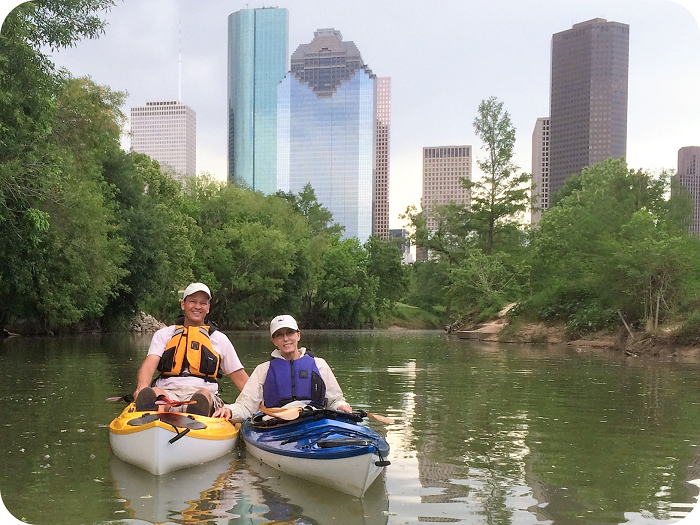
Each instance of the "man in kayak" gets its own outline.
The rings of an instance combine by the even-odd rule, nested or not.
[[[179,407],[163,405],[174,410],[208,416],[224,404],[218,396],[218,379],[223,374],[228,376],[241,391],[249,378],[232,344],[226,335],[219,331],[205,318],[210,311],[211,292],[205,284],[196,282],[189,285],[185,290],[180,305],[184,315],[177,320],[175,325],[168,326],[157,331],[152,338],[148,353],[138,372],[136,389],[134,395],[137,410],[154,410],[159,400],[173,403],[194,401],[194,404],[186,404]],[[159,376],[151,385],[153,376],[157,369]]]
[[[303,407],[307,405],[350,413],[353,409],[345,400],[341,389],[331,369],[324,359],[312,356],[305,348],[298,347],[301,335],[295,319],[289,315],[281,315],[274,318],[270,324],[271,339],[276,348],[272,353],[272,359],[257,366],[234,404],[225,405],[215,411],[212,417],[220,417],[237,422],[243,421],[254,414],[264,401],[265,408],[282,407]]]

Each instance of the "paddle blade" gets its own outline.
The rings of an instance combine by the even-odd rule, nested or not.
[[[123,401],[129,403],[133,402],[134,400],[133,396],[130,394],[126,394],[126,395],[119,397],[120,396],[106,398],[106,401],[110,402],[114,402]]]
[[[395,420],[386,416],[371,413],[367,412],[367,415],[371,418],[386,424],[394,424]]]
[[[289,421],[299,418],[302,408],[294,408],[282,409],[274,410],[261,407],[261,412],[266,415]]]

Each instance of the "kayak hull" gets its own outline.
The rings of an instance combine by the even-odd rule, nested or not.
[[[381,436],[369,428],[333,415],[329,417],[313,417],[269,427],[257,427],[250,419],[242,424],[241,433],[248,454],[266,464],[285,473],[361,498],[369,487],[380,475],[388,463],[385,459],[389,452],[389,446]]]
[[[239,431],[239,426],[226,421],[197,415],[160,413],[150,412],[136,412],[133,402],[116,418],[110,423],[110,444],[115,456],[125,462],[143,469],[154,475],[159,475],[211,461],[231,452],[236,445]]]

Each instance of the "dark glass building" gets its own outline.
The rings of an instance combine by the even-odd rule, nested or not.
[[[572,29],[553,34],[551,48],[550,131],[550,192],[559,191],[569,176],[580,173],[582,169],[607,159],[624,157],[626,153],[628,92],[629,25],[598,18],[573,25]]]
[[[300,192],[306,183],[310,183],[320,204],[331,212],[335,222],[345,227],[344,238],[356,237],[363,243],[372,233],[375,178],[377,99],[377,78],[365,64],[355,43],[343,41],[341,33],[333,29],[319,29],[310,44],[301,44],[291,57],[291,70],[278,86],[277,171],[279,190],[295,193]]]
[[[288,10],[281,8],[241,9],[228,17],[228,181],[267,194],[277,191],[276,169],[277,161],[277,87],[287,71],[288,43]]]

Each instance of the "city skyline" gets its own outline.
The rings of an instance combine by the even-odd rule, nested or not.
[[[378,5],[368,1],[324,3],[324,10],[317,1],[278,3],[289,10],[289,45],[292,50],[321,27],[335,27],[358,44],[372,69],[392,78],[392,103],[390,229],[404,225],[396,218],[408,204],[420,204],[422,148],[434,144],[473,144],[475,158],[484,154],[471,126],[479,102],[493,95],[503,102],[516,128],[515,159],[523,171],[530,171],[532,127],[537,118],[548,115],[551,36],[589,19],[601,17],[630,25],[630,59],[627,157],[631,167],[653,170],[675,169],[678,148],[700,143],[700,101],[694,92],[700,75],[700,32],[693,16],[682,5],[664,0],[619,0],[612,2],[593,1],[561,4],[553,1],[539,1],[522,6],[514,2],[496,2],[487,6],[469,2],[446,2],[436,14],[423,3],[386,1]],[[193,108],[198,114],[198,171],[208,171],[221,180],[226,180],[226,17],[244,6],[211,1],[204,8],[176,0],[141,3],[127,0],[108,13],[106,34],[96,40],[78,42],[77,47],[52,54],[58,65],[67,67],[75,76],[90,75],[95,82],[129,92],[125,110],[152,100],[171,99],[178,91],[178,26],[182,19],[182,102]],[[138,65],[132,57],[142,54],[153,55]]]
[[[356,237],[363,243],[373,234],[373,202],[376,178],[375,169],[377,81],[376,75],[367,67],[357,46],[351,40],[344,40],[341,32],[333,28],[317,30],[311,43],[301,43],[291,56],[291,70],[278,87],[278,119],[277,124],[278,188],[285,192],[300,193],[308,183],[312,185],[319,203],[333,214],[333,221],[344,227],[343,238]]]
[[[271,194],[277,192],[277,87],[287,72],[288,56],[288,12],[285,8],[241,9],[228,16],[228,58],[227,63],[228,79],[228,182],[242,185],[265,194]]]

